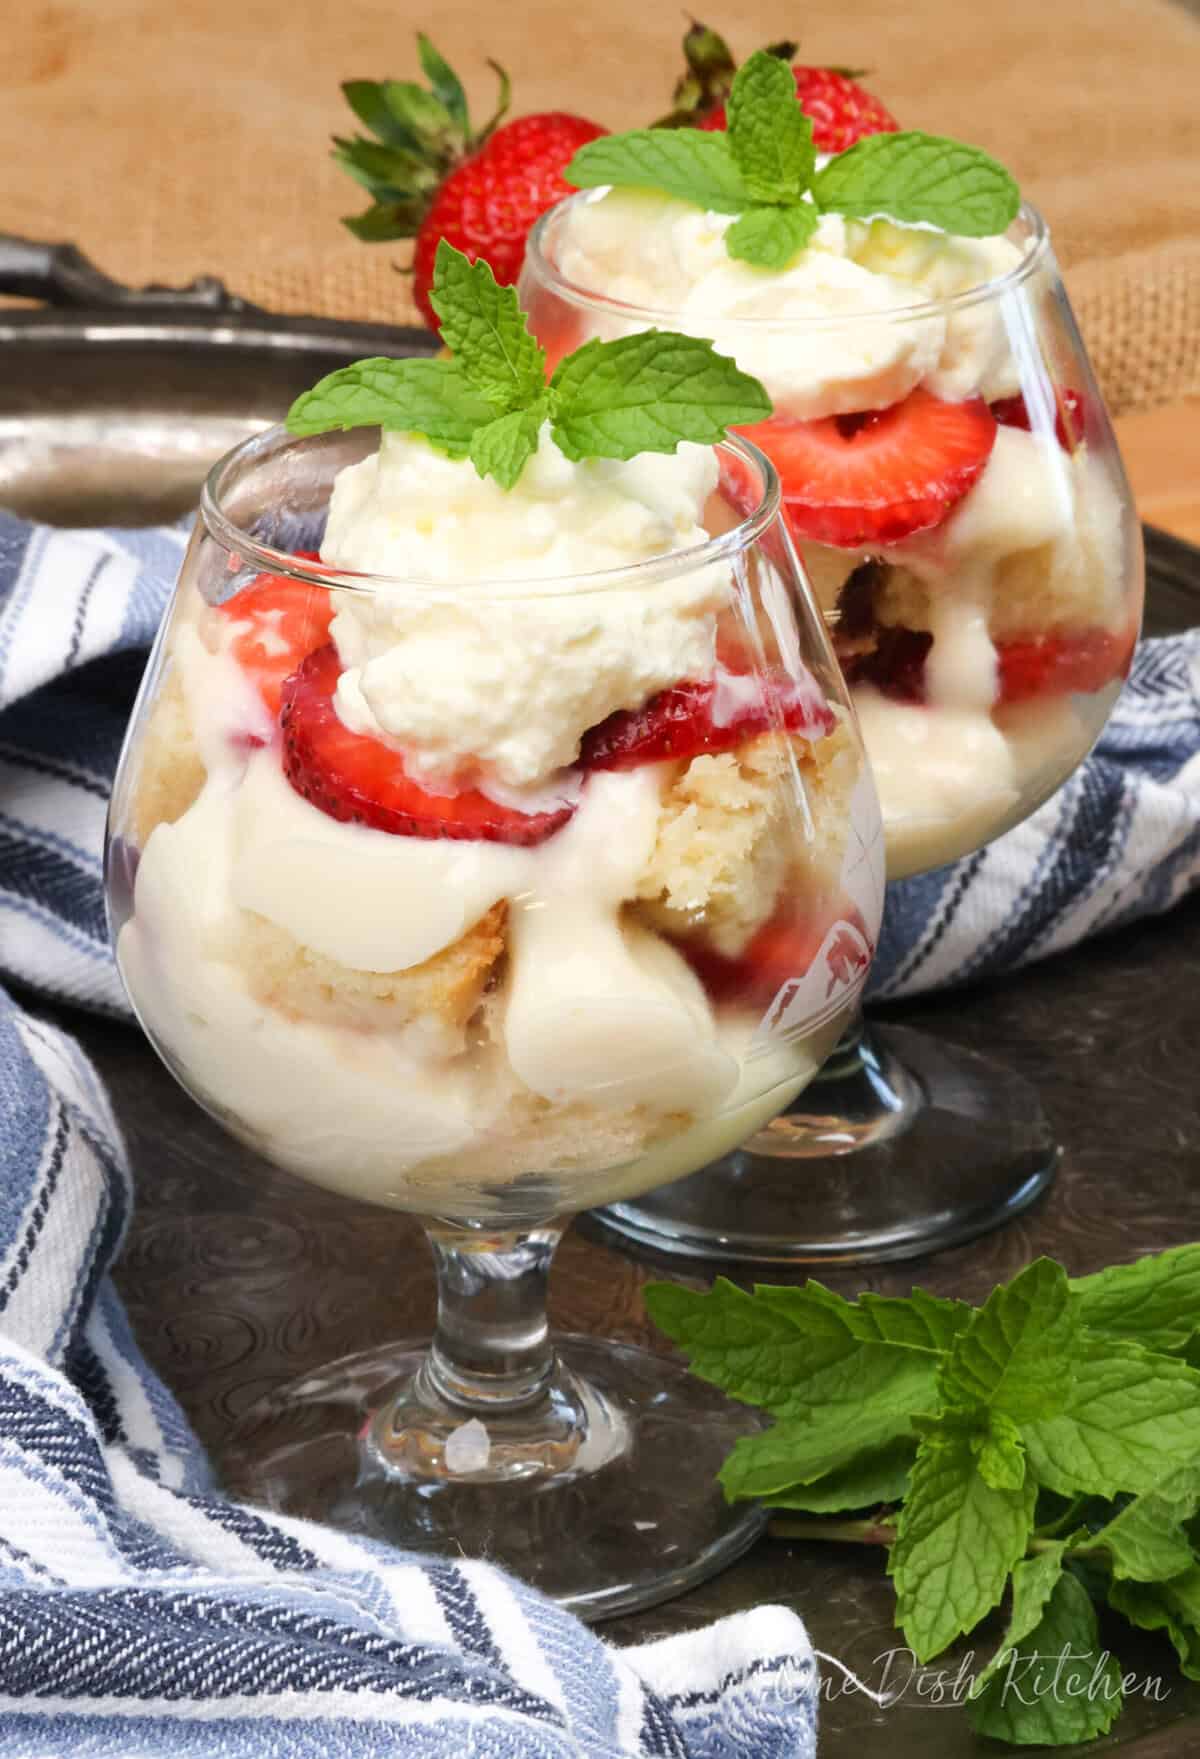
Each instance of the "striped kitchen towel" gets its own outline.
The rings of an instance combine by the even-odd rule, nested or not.
[[[705,1629],[623,1651],[609,1647],[571,1616],[483,1562],[431,1562],[301,1522],[258,1514],[220,1497],[179,1408],[140,1357],[108,1275],[132,1201],[129,1172],[110,1107],[93,1070],[72,1039],[0,991],[0,1756],[188,1759],[356,1759],[813,1759],[816,1737],[817,1664],[800,1618],[782,1607],[759,1607]],[[9,976],[45,994],[113,1011],[124,1009],[105,942],[99,862],[105,798],[141,663],[185,543],[181,531],[68,533],[28,527],[0,514],[0,961]]]

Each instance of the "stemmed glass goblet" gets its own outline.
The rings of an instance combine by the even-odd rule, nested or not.
[[[883,869],[877,804],[843,685],[783,520],[775,470],[751,445],[732,439],[719,447],[727,486],[710,502],[707,541],[620,569],[553,580],[412,581],[341,572],[314,559],[336,477],[371,447],[364,430],[297,440],[274,428],[232,451],[209,475],[197,525],[133,715],[112,799],[106,869],[111,924],[120,972],[145,1033],[184,1087],[235,1135],[299,1178],[423,1220],[437,1270],[438,1320],[430,1348],[390,1345],[332,1364],[264,1400],[245,1417],[220,1462],[228,1487],[244,1498],[413,1548],[490,1556],[589,1617],[650,1603],[710,1573],[755,1537],[759,1514],[724,1506],[714,1474],[736,1436],[756,1421],[663,1357],[593,1338],[549,1339],[544,1301],[552,1251],[571,1214],[682,1176],[731,1149],[787,1104],[813,1076],[855,1009],[879,925]],[[651,607],[695,602],[698,586],[714,605],[715,671],[688,686],[717,693],[728,748],[687,760],[614,763],[622,726],[600,723],[523,847],[472,837],[470,790],[447,805],[459,832],[435,841],[350,820],[297,781],[314,740],[344,754],[360,738],[331,707],[340,665],[330,620],[392,617],[398,607],[493,629],[500,652],[543,652],[570,618],[636,619]],[[407,778],[402,756],[378,741],[355,761],[391,811]]]
[[[782,482],[785,509],[845,672],[879,790],[890,880],[928,873],[977,850],[1025,820],[1074,773],[1100,732],[1120,690],[1138,633],[1144,584],[1139,527],[1113,436],[1039,213],[1026,204],[1004,238],[976,241],[876,221],[847,223],[844,289],[819,315],[785,316],[774,276],[729,263],[688,287],[686,257],[713,218],[680,221],[678,263],[656,225],[666,198],[597,189],[568,198],[540,220],[527,249],[520,298],[552,361],[587,340],[664,327],[707,336],[767,386],[776,413],[746,433],[772,458]],[[860,1015],[817,1082],[748,1143],[696,1176],[606,1210],[604,1220],[624,1236],[666,1253],[754,1261],[897,1259],[970,1238],[1028,1206],[1053,1178],[1059,1151],[1033,1086],[988,1058],[901,1027],[866,1028]],[[957,899],[942,895],[931,930],[911,951],[908,968],[936,969],[938,932]],[[1016,914],[1053,907],[1053,875],[1039,875],[1036,899],[1019,890],[1002,904]],[[671,304],[637,302],[649,278],[685,288]],[[866,267],[878,272],[879,304],[864,289]]]

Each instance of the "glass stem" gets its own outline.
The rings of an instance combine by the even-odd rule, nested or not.
[[[440,1221],[425,1223],[437,1276],[438,1314],[432,1346],[419,1376],[434,1399],[469,1408],[514,1409],[537,1402],[547,1391],[557,1370],[549,1335],[546,1305],[550,1262],[566,1224],[550,1223],[532,1229],[483,1231]]]

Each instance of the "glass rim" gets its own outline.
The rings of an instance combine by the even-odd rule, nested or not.
[[[843,329],[860,321],[906,323],[946,315],[1002,296],[1022,285],[1042,262],[1050,247],[1050,228],[1039,210],[1031,203],[1022,201],[1016,218],[1028,229],[1022,259],[1009,269],[975,285],[940,298],[924,298],[911,304],[790,318],[696,314],[692,322],[704,322],[723,332],[787,332]],[[623,301],[570,280],[558,269],[545,248],[549,233],[571,207],[601,199],[610,186],[602,188],[576,191],[540,216],[526,241],[525,266],[543,287],[574,306],[643,321],[650,327],[678,326],[682,309]],[[915,226],[901,228],[918,232],[929,229]]]
[[[243,528],[225,512],[221,502],[229,485],[226,478],[248,459],[281,443],[302,447],[327,439],[326,435],[292,436],[282,424],[275,424],[225,452],[209,470],[201,490],[198,518],[211,537],[231,556],[265,571],[323,589],[361,593],[365,596],[410,589],[426,600],[504,599],[527,600],[564,597],[572,593],[631,590],[731,559],[754,544],[771,525],[783,517],[780,479],[770,458],[754,443],[731,431],[711,448],[716,451],[726,448],[757,471],[762,491],[756,506],[730,529],[698,543],[611,568],[543,576],[482,576],[447,580],[414,575],[404,576],[341,569],[274,548]]]

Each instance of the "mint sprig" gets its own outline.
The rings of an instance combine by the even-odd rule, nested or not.
[[[1020,1744],[1069,1745],[1104,1733],[1121,1710],[1121,1671],[1100,1642],[1094,1602],[1103,1602],[1136,1626],[1168,1637],[1188,1678],[1200,1680],[1200,1374],[1190,1360],[1200,1320],[1199,1243],[1072,1281],[1053,1260],[1038,1259],[975,1309],[916,1290],[906,1299],[866,1294],[853,1303],[820,1286],[738,1288],[720,1278],[706,1294],[662,1283],[645,1290],[651,1317],[690,1355],[693,1372],[774,1416],[774,1426],[735,1445],[720,1474],[727,1498],[762,1497],[780,1535],[886,1545],[897,1597],[897,1623],[923,1663],[969,1633],[1011,1594],[1009,1629],[989,1662],[976,1673],[966,1712],[978,1732]]]
[[[811,122],[800,105],[791,69],[773,53],[758,50],[738,70],[728,99],[726,131],[712,133],[687,129],[643,130],[603,137],[580,148],[564,171],[565,179],[580,189],[607,186],[653,189],[711,212],[739,215],[724,237],[729,256],[772,270],[784,269],[811,237],[823,212],[861,219],[884,216],[904,224],[923,224],[965,236],[992,236],[1003,232],[1016,216],[1021,198],[1012,176],[988,154],[962,143],[915,131],[868,136],[816,171]]]
[[[627,460],[643,452],[673,452],[683,440],[715,445],[731,426],[759,421],[771,413],[771,402],[761,385],[703,339],[652,330],[612,342],[591,341],[562,360],[547,384],[545,353],[530,332],[513,287],[499,286],[485,261],[471,262],[443,239],[438,246],[431,296],[451,358],[430,360],[372,358],[335,371],[294,401],[285,422],[291,434],[304,435],[369,426],[421,435],[451,459],[470,459],[481,477],[492,476],[504,490],[512,489],[538,445],[541,428],[548,420],[555,443],[570,460],[598,457]]]

